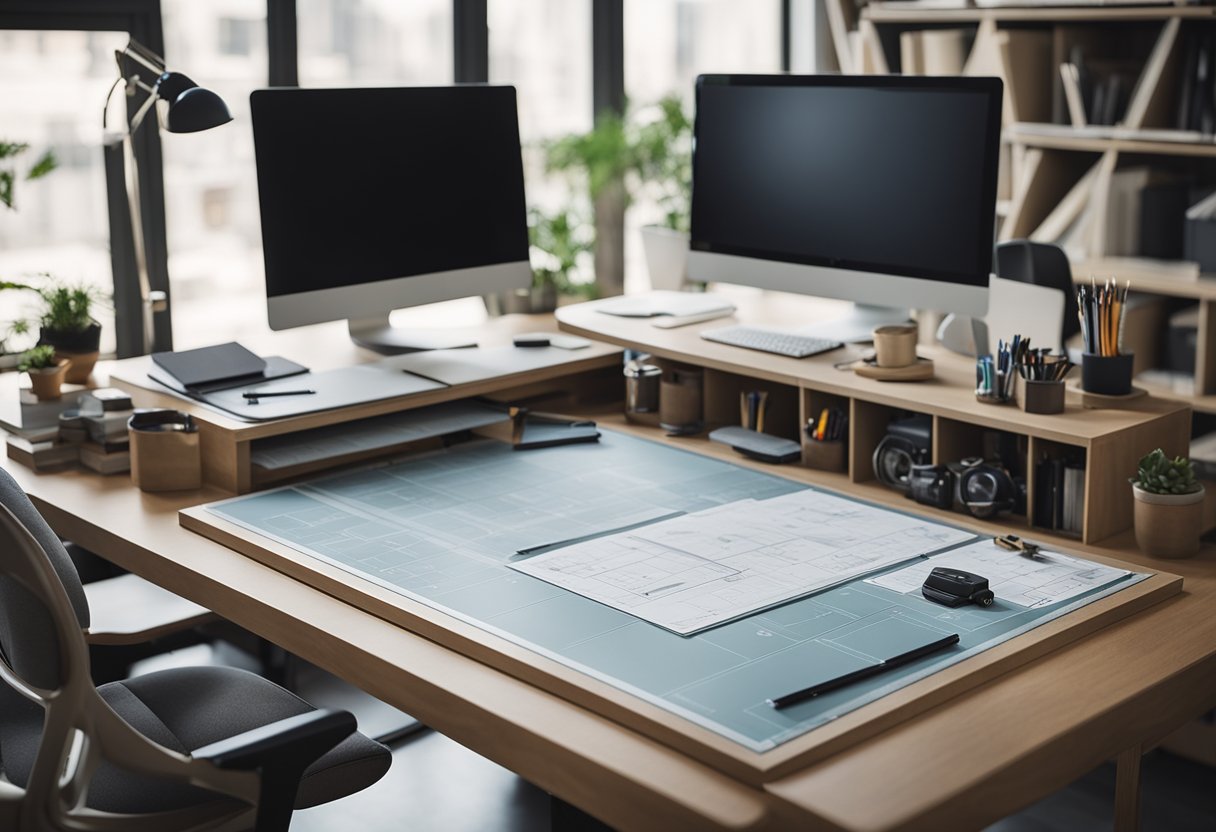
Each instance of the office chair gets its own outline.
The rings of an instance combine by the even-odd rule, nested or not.
[[[84,832],[196,829],[287,831],[292,811],[353,794],[379,780],[392,762],[388,749],[356,732],[350,713],[317,710],[293,694],[253,674],[232,668],[206,667],[172,669],[95,687],[90,677],[88,652],[83,631],[90,624],[87,600],[64,547],[11,476],[0,469],[0,830],[72,829]]]
[[[1058,289],[1065,294],[1065,311],[1060,343],[1067,343],[1069,339],[1080,332],[1076,292],[1073,282],[1071,265],[1062,247],[1051,243],[1041,243],[1020,239],[999,243],[995,250],[996,264],[995,273],[1001,277],[1026,283]]]

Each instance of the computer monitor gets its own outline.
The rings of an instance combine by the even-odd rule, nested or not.
[[[850,319],[816,326],[812,332],[841,340],[864,340],[874,325],[907,318],[909,307],[982,316],[987,310],[987,286],[992,263],[1002,87],[1000,79],[927,77],[702,75],[696,85],[689,278],[693,280],[737,284],[854,301],[858,305]]]
[[[397,331],[387,323],[391,309],[527,287],[531,280],[524,187],[515,88],[508,86],[455,86],[438,88],[264,89],[251,94],[269,324],[275,330],[347,318],[353,340],[383,353],[468,344],[443,332]]]

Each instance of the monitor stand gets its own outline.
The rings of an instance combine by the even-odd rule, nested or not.
[[[874,328],[883,325],[909,323],[913,320],[908,309],[904,309],[854,303],[852,312],[842,317],[821,321],[803,326],[798,329],[799,334],[849,343],[869,342],[873,340],[872,333]]]
[[[348,320],[348,329],[351,339],[358,345],[382,354],[390,355],[429,350],[477,347],[477,342],[466,336],[435,330],[417,330],[394,327],[386,316],[375,318],[353,319]]]

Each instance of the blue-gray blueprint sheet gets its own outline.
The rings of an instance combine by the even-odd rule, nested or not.
[[[767,750],[931,673],[1145,577],[1133,573],[1067,603],[1033,610],[1002,603],[953,610],[858,580],[685,638],[505,566],[517,550],[603,532],[679,511],[690,512],[745,498],[764,499],[807,487],[787,479],[653,442],[606,431],[600,442],[519,452],[492,440],[478,441],[373,467],[211,504],[212,513],[471,623],[641,697],[757,751]],[[956,647],[894,671],[778,711],[765,701],[890,657],[957,631],[962,639]]]

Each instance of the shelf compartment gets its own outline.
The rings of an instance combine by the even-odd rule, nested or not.
[[[704,418],[709,429],[741,424],[740,411],[740,394],[752,391],[763,391],[768,394],[763,433],[796,441],[800,440],[801,401],[797,387],[738,374],[706,368],[703,384],[704,404]]]
[[[1084,527],[1085,507],[1088,497],[1088,455],[1084,447],[1031,437],[1028,457],[1027,497],[1030,525],[1061,535],[1080,538]],[[1066,489],[1081,488],[1080,504],[1074,508],[1066,505]],[[1067,471],[1081,469],[1079,480],[1073,481],[1074,475]]]
[[[873,457],[876,449],[888,432],[888,427],[893,420],[907,416],[920,415],[908,410],[854,398],[851,402],[850,420],[849,467],[850,480],[855,483],[877,481],[873,463]],[[932,455],[932,437],[929,454]]]

